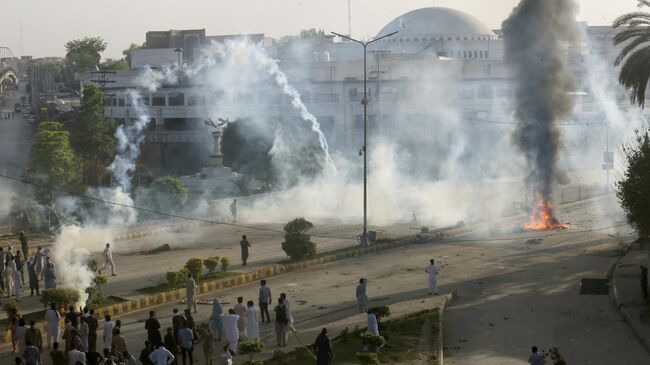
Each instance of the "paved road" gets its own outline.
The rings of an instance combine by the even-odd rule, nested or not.
[[[28,159],[31,143],[31,126],[23,117],[22,113],[15,113],[15,119],[4,119],[0,120],[0,171],[13,176],[20,176]],[[20,96],[24,94],[24,85],[21,84],[20,90],[11,95],[6,98],[5,106],[0,106],[0,109],[6,111],[13,110],[13,105],[20,101]]]
[[[571,221],[575,226],[564,232],[535,233],[521,232],[509,227],[471,239],[416,245],[390,252],[349,259],[324,266],[269,279],[274,298],[282,291],[287,292],[294,304],[296,320],[304,341],[311,341],[315,332],[323,325],[339,329],[346,323],[353,325],[363,322],[363,317],[355,314],[354,287],[359,277],[370,277],[368,293],[374,304],[406,305],[414,309],[433,305],[426,298],[426,274],[422,271],[429,256],[438,259],[440,266],[440,292],[445,293],[456,290],[460,296],[448,310],[445,322],[446,364],[525,364],[530,346],[535,344],[541,348],[558,347],[569,364],[641,364],[650,362],[650,356],[637,341],[615,312],[608,296],[582,296],[578,293],[580,279],[587,277],[603,277],[618,255],[619,239],[630,233],[629,228],[597,229],[621,224],[623,216],[611,208],[615,202],[613,198],[601,200],[600,207],[580,205],[560,212],[561,219]],[[122,316],[130,351],[139,352],[144,334],[142,321],[146,316],[145,311]],[[256,299],[257,284],[222,291],[219,295],[232,303],[238,295],[247,299]],[[169,326],[172,307],[182,308],[182,304],[170,304],[156,308],[163,326]],[[196,318],[199,322],[207,320],[209,313],[208,307],[202,306]],[[532,245],[525,242],[532,237],[542,237],[541,241]],[[289,343],[290,347],[300,345],[293,337]],[[270,339],[265,343],[272,349],[275,343]],[[262,331],[267,333],[272,330],[266,325]]]

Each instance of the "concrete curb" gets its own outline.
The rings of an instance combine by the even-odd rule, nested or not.
[[[438,326],[439,331],[438,336],[437,351],[436,349],[438,365],[444,365],[444,338],[443,323],[444,311],[451,301],[457,297],[457,291],[452,291],[451,293],[446,295],[445,298],[439,309]]]
[[[619,298],[615,272],[623,258],[628,254],[633,244],[632,242],[628,247],[624,255],[623,255],[617,260],[615,262],[611,270],[610,282],[611,292],[616,310],[633,333],[649,353],[650,353],[650,338],[646,338],[643,334],[642,330],[637,326],[636,322],[632,319],[628,313],[623,310],[623,306]]]

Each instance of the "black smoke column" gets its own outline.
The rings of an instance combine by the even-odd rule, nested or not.
[[[574,103],[568,93],[575,89],[575,80],[567,65],[568,47],[577,43],[579,31],[575,18],[577,9],[574,0],[522,0],[503,24],[506,63],[511,66],[515,83],[515,101],[517,124],[512,139],[524,154],[529,167],[528,184],[532,186],[537,196],[550,211],[551,203],[552,183],[558,176],[556,165],[561,144],[560,132],[554,122],[570,115]]]

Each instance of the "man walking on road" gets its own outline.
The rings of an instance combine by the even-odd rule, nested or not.
[[[234,199],[229,208],[233,219],[233,223],[236,223],[237,221],[237,201],[238,200]]]
[[[155,317],[155,311],[149,311],[149,317],[145,323],[145,328],[147,332],[148,339],[151,344],[157,345],[162,343],[162,336],[160,330],[161,327],[159,321]]]
[[[367,312],[368,308],[368,300],[366,291],[367,287],[367,279],[361,278],[356,288],[356,298],[358,303],[359,313],[363,313]]]
[[[111,274],[112,276],[116,276],[116,270],[114,261],[111,249],[110,248],[110,243],[106,243],[106,246],[103,252],[103,256],[104,262],[102,267],[99,271],[100,276],[101,275],[101,271],[105,269],[108,266],[112,267],[111,268]]]
[[[435,263],[434,259],[430,259],[430,264],[424,271],[428,273],[429,279],[429,289],[428,294],[431,295],[432,293],[436,295],[438,294],[437,289],[437,282],[438,270],[435,264]]]
[[[272,301],[271,292],[270,288],[266,286],[266,280],[261,280],[260,284],[259,293],[259,303],[262,323],[264,323],[266,317],[266,323],[270,323],[270,316],[268,308]]]
[[[246,266],[247,264],[247,260],[249,256],[249,247],[251,247],[251,245],[247,239],[247,235],[243,235],[241,242],[240,240],[241,252],[242,266]]]
[[[187,310],[191,311],[193,309],[194,313],[198,313],[198,308],[194,297],[196,288],[197,288],[196,283],[193,277],[192,273],[188,273],[186,283],[186,290]]]
[[[38,247],[34,258],[35,262],[35,268],[37,275],[37,277],[41,278],[46,265],[45,259],[46,255],[45,254],[42,250],[42,247]]]
[[[327,334],[327,329],[323,328],[319,336],[317,337],[313,346],[316,357],[317,365],[327,365],[331,364],[331,360],[333,356],[333,353],[330,341]]]

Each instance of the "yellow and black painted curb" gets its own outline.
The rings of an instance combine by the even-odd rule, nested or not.
[[[422,243],[410,238],[396,241],[375,243],[369,246],[324,255],[316,258],[285,264],[273,264],[254,271],[239,273],[229,277],[199,284],[196,291],[198,295],[210,293],[251,283],[263,279],[289,272],[296,271],[361,255],[385,251],[418,243]],[[147,308],[179,301],[186,297],[186,288],[182,288],[155,294],[141,296],[127,301],[100,308],[95,309],[95,317],[101,320],[107,315],[117,316]],[[442,231],[443,235],[437,238],[450,237],[475,231],[477,227],[468,227],[455,228]],[[36,325],[44,335],[44,322],[40,321]],[[8,331],[4,339],[4,344],[12,342]],[[60,323],[63,327],[63,318]]]

